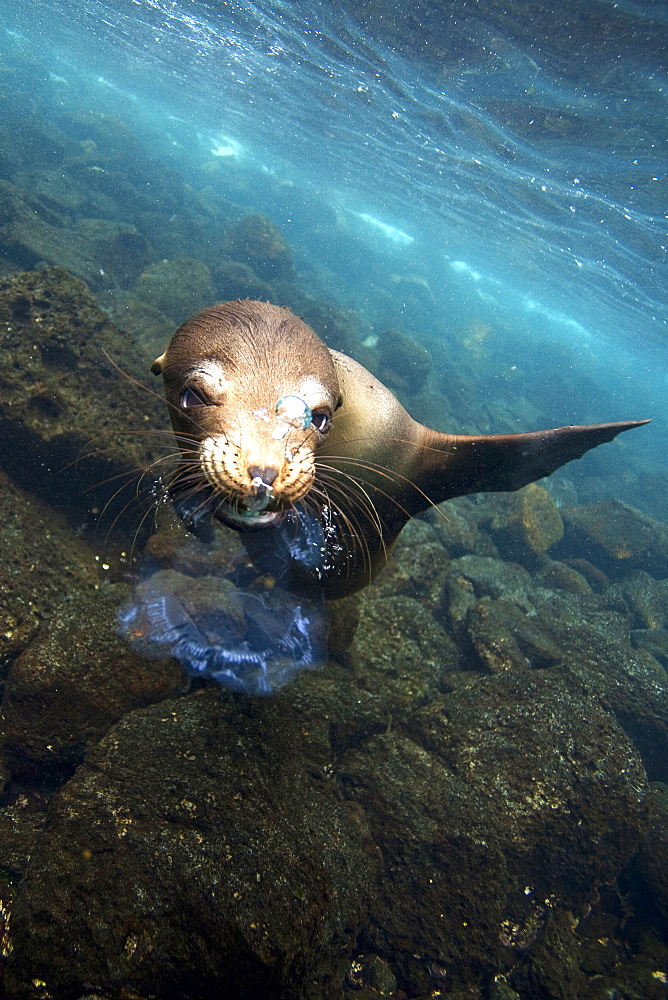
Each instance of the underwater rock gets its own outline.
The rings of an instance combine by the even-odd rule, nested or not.
[[[473,585],[470,580],[452,570],[447,576],[442,593],[442,605],[450,630],[460,644],[465,636],[464,626],[470,611],[475,604],[477,600]]]
[[[644,825],[642,768],[622,731],[590,686],[562,667],[532,671],[518,668],[495,678],[457,673],[457,649],[424,608],[409,597],[359,600],[362,621],[346,661],[303,676],[270,700],[248,701],[210,689],[133,712],[111,729],[52,802],[48,833],[36,833],[29,877],[18,886],[12,926],[11,995],[23,995],[33,978],[44,979],[56,995],[125,990],[143,996],[168,992],[175,981],[185,996],[231,991],[238,995],[299,998],[336,997],[359,944],[380,959],[385,983],[392,975],[409,995],[426,994],[447,984],[451,996],[507,966],[507,949],[525,949],[542,934],[550,913],[588,901],[598,883],[613,878],[634,850]],[[444,670],[469,680],[439,694]],[[168,559],[169,539],[160,535],[152,556]],[[205,548],[194,540],[189,562],[194,572]],[[499,927],[521,927],[502,941]],[[40,661],[49,664],[47,631]],[[102,645],[90,634],[90,650]]]
[[[30,796],[21,791],[11,805],[7,805],[0,809],[0,892],[2,896],[0,900],[0,911],[6,905],[13,894],[12,888],[24,874],[44,823],[44,800],[38,795]],[[0,944],[0,952],[2,956],[0,963],[0,980],[1,982],[5,955]],[[0,930],[0,941],[3,936]]]
[[[248,299],[266,301],[275,301],[271,286],[262,280],[258,276],[249,265],[235,261],[224,261],[213,268],[213,280],[216,287],[217,298],[223,301],[239,299]]]
[[[539,997],[543,1000],[580,1000],[587,995],[587,978],[580,967],[581,955],[581,943],[575,933],[577,922],[569,911],[557,910],[548,913],[539,939],[528,948],[523,960],[510,976],[510,981],[518,990],[521,997]]]
[[[152,264],[140,275],[133,286],[132,293],[136,299],[171,317],[177,325],[183,322],[192,314],[212,304],[217,298],[216,290],[208,267],[203,261],[189,258],[176,258],[163,260]]]
[[[149,248],[146,238],[133,226],[114,221],[93,218],[79,220],[76,229],[92,241],[93,247],[94,259],[105,279],[104,284],[112,283],[126,289],[137,277],[148,258]]]
[[[211,689],[131,713],[111,730],[52,802],[48,836],[41,838],[30,862],[30,877],[20,885],[12,918],[13,951],[8,972],[9,988],[21,992],[36,978],[45,980],[55,996],[111,991],[143,996],[222,996],[285,998],[339,996],[379,859],[360,814],[352,814],[332,783],[312,775],[303,757],[300,728],[277,700],[249,703]]]
[[[332,660],[324,670],[302,673],[295,683],[281,690],[273,699],[285,705],[284,709],[298,724],[303,742],[304,754],[311,772],[318,775],[333,775],[338,768],[332,760],[341,761],[346,750],[359,744],[375,734],[386,732],[392,725],[393,719],[401,715],[402,709],[396,697],[391,707],[386,700],[386,692],[352,679],[350,667]],[[350,807],[352,812],[357,812],[357,805],[353,802]],[[404,705],[404,709],[410,713],[410,708]]]
[[[413,395],[421,390],[432,368],[432,358],[426,348],[401,331],[391,328],[380,335],[378,347],[379,355],[379,379],[390,388]]]
[[[164,407],[159,400],[122,376],[105,357],[105,352],[135,378],[143,379],[147,365],[126,334],[113,327],[84,284],[60,268],[48,268],[44,271],[23,273],[0,280],[0,376],[4,390],[0,402],[0,461],[21,485],[53,502],[66,501],[70,514],[78,508],[104,507],[112,491],[101,482],[124,473],[135,486],[134,472],[160,457],[164,450],[151,444],[161,440],[153,432],[165,426]],[[139,507],[135,504],[131,516],[133,521]]]
[[[668,663],[665,628],[633,629],[634,624],[658,620],[657,613],[663,606],[664,583],[655,581],[650,589],[647,574],[634,574],[629,583],[637,600],[642,592],[646,619],[638,618],[632,602],[624,592],[624,585],[607,588],[600,596],[580,585],[545,589],[544,563],[533,578],[523,567],[487,558],[469,555],[449,563],[441,603],[463,660],[496,673],[560,665],[577,675],[589,690],[602,697],[640,751],[651,777],[668,781],[668,677],[661,663]],[[558,564],[549,563],[550,572]]]
[[[524,605],[501,599],[489,602],[483,599],[469,609],[464,623],[467,635],[488,669],[498,670],[522,668],[522,657],[537,668],[558,664],[576,677],[611,710],[639,751],[651,778],[668,781],[668,678],[660,663],[642,648],[634,649],[629,641],[633,615],[612,588],[606,595],[567,593],[535,590],[532,611],[527,614]]]
[[[94,163],[101,167],[108,167],[120,164],[127,173],[136,170],[138,164],[147,162],[147,154],[143,145],[129,125],[116,116],[103,113],[87,108],[78,108],[61,111],[58,122],[66,131],[68,136],[75,140],[75,145],[85,163]]]
[[[125,585],[107,585],[91,595],[68,601],[53,610],[39,634],[13,664],[6,682],[2,706],[4,721],[3,748],[8,769],[12,776],[33,785],[70,775],[89,747],[97,743],[115,722],[129,711],[175,695],[182,686],[181,672],[174,661],[162,662],[147,659],[132,652],[116,633],[116,615],[119,604],[129,595]]]
[[[397,981],[391,969],[390,965],[375,953],[358,955],[351,964],[351,968],[348,977],[348,983],[361,992],[354,995],[364,997],[364,992],[368,991],[367,995],[372,998],[379,996],[393,996],[397,988]]]
[[[632,573],[615,587],[613,591],[618,591],[622,596],[635,616],[635,624],[638,628],[651,630],[663,627],[668,625],[668,580],[657,580],[641,569]]]
[[[246,216],[229,230],[224,246],[225,253],[234,260],[247,265],[264,281],[283,280],[292,280],[294,276],[294,267],[291,250],[282,234],[267,216],[260,214]]]
[[[62,520],[34,497],[22,492],[0,469],[0,662],[3,676],[17,655],[25,649],[36,634],[42,622],[47,622],[55,607],[62,602],[64,593],[74,605],[86,594],[93,592],[98,583],[98,567],[93,553],[85,543],[67,530]]]
[[[120,289],[108,289],[98,294],[97,300],[115,325],[129,334],[132,340],[143,352],[147,360],[147,369],[155,357],[162,353],[165,342],[169,340],[174,331],[174,321],[155,308],[134,298],[131,293]]]
[[[582,619],[573,618],[574,623],[578,623],[564,642],[565,652],[564,660],[570,670],[587,684],[589,690],[595,691],[604,699],[640,752],[650,778],[668,782],[668,679],[665,671],[656,659],[641,648],[635,650],[626,642],[614,636],[614,622],[610,620],[608,629],[603,622],[597,627],[591,627],[592,623]]]
[[[585,557],[598,566],[611,577],[618,578],[633,570],[640,569],[660,579],[668,576],[668,526],[646,514],[616,499],[612,499],[578,507],[562,508],[561,512],[566,530],[563,540],[555,554],[559,557]]]
[[[598,593],[604,592],[610,584],[610,579],[601,569],[595,566],[588,560],[581,558],[569,558],[561,560],[563,565],[573,568],[586,579],[592,590]]]
[[[643,629],[633,630],[631,634],[631,638],[634,648],[643,650],[648,653],[660,663],[666,671],[668,668],[668,629],[664,628],[652,628],[650,629]]]
[[[564,671],[520,671],[488,678],[444,696],[346,755],[342,774],[347,796],[362,807],[375,841],[381,847],[384,864],[366,935],[374,944],[374,951],[390,963],[401,987],[412,995],[427,994],[439,986],[450,989],[504,967],[499,928],[533,917],[536,937],[547,915],[546,898],[556,907],[574,908],[594,897],[598,885],[615,877],[635,851],[646,824],[646,786],[641,763],[617,722]]]
[[[408,522],[401,533],[391,559],[380,575],[371,585],[374,595],[384,597],[400,594],[415,598],[428,607],[438,607],[442,588],[448,569],[449,558],[434,527],[419,517]]]
[[[549,629],[536,618],[528,616],[525,610],[512,601],[504,600],[492,600],[488,597],[484,597],[469,610],[466,623],[469,638],[481,661],[491,673],[499,673],[510,669],[535,668],[544,668],[559,662],[563,656],[563,649],[550,633]]]
[[[519,491],[496,498],[495,512],[489,524],[489,529],[493,540],[506,557],[519,562],[526,560],[527,556],[542,554],[562,539],[564,531],[563,522],[553,498],[545,488],[535,483],[531,483]]]
[[[122,220],[137,227],[138,231],[147,239],[157,254],[173,252],[172,245],[174,237],[179,237],[183,228],[199,231],[199,235],[203,236],[194,219],[185,219],[179,226],[178,212],[184,213],[184,202],[188,200],[182,179],[171,173],[156,161],[148,158],[144,152],[137,164],[129,164],[122,150],[118,150],[119,162],[108,167],[94,165],[82,166],[74,175],[86,186],[92,206],[115,221]],[[159,234],[172,236],[171,244],[166,238],[164,243],[156,238]],[[154,226],[145,224],[151,216]],[[175,215],[177,217],[171,225],[169,220]]]
[[[469,497],[452,499],[429,513],[428,518],[434,527],[442,543],[450,555],[455,558],[468,553],[473,553],[476,548],[478,540],[478,526],[477,521],[479,514],[475,509],[475,505]]]
[[[634,863],[649,888],[653,901],[664,917],[668,919],[668,785],[660,782],[653,782],[651,788],[651,801],[652,813],[649,827]]]
[[[329,347],[354,357],[362,363],[366,364],[362,342],[363,338],[360,320],[356,312],[350,309],[346,309],[324,300],[307,296],[299,291],[286,298],[285,303],[307,323]]]
[[[8,67],[3,61],[3,89],[0,95],[0,175],[4,178],[9,178],[28,167],[32,170],[45,169],[58,170],[62,168],[63,160],[73,144],[54,123],[52,118],[45,116],[43,104],[35,102],[31,107],[24,91],[17,103],[15,95],[11,95],[7,73]],[[32,66],[28,75],[26,84],[29,91],[34,92],[36,80],[44,73]]]
[[[512,600],[528,612],[533,611],[533,599],[536,588],[530,573],[522,566],[489,557],[474,555],[466,555],[451,562],[447,575],[458,580],[463,578],[472,584],[476,597],[488,596],[494,599]]]
[[[61,266],[85,281],[93,288],[103,283],[99,265],[96,264],[94,242],[83,233],[61,225],[62,217],[39,201],[9,182],[0,180],[0,242],[4,255],[10,259],[17,271],[32,267],[41,261]]]
[[[87,200],[87,194],[84,186],[62,170],[39,170],[15,174],[12,178],[12,183],[34,197],[38,198],[50,208],[61,213],[74,214],[83,209]]]
[[[349,649],[359,624],[361,599],[358,593],[326,605],[330,616],[329,629],[327,639],[327,648],[332,657],[339,658]]]
[[[141,182],[135,183],[131,192],[135,205],[130,219],[148,241],[152,249],[152,260],[171,259],[199,259],[204,256],[208,265],[214,256],[218,256],[224,235],[224,226],[222,220],[210,215],[202,217],[193,203],[193,194],[183,182],[176,177],[167,177],[163,183],[168,189],[168,196],[163,204],[160,195],[164,189],[158,184],[151,192],[152,198],[141,198]]]
[[[455,643],[421,604],[410,597],[399,596],[376,599],[370,596],[360,604],[360,622],[347,655],[358,684],[377,693],[385,703],[387,712],[412,711],[421,704],[432,699],[439,689],[441,677],[444,671],[457,669],[458,655]]]
[[[563,562],[546,557],[540,563],[540,568],[534,576],[535,581],[541,588],[563,590],[573,593],[590,593],[592,589],[585,576],[580,573],[576,568]]]
[[[187,530],[184,524],[171,505],[160,505],[156,512],[156,531],[147,541],[145,553],[159,569],[166,570],[173,568],[177,563],[178,571],[191,577],[224,576],[240,557],[239,532],[221,525],[217,525],[212,540],[202,541]],[[242,562],[247,563],[247,558],[241,554]]]

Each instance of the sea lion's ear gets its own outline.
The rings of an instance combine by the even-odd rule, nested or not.
[[[151,372],[156,376],[161,374],[163,370],[166,352],[154,361],[151,367]]]

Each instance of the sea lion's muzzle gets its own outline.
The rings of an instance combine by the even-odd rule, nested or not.
[[[220,500],[215,509],[218,518],[237,528],[256,528],[276,525],[287,510],[307,494],[316,475],[313,450],[314,434],[310,409],[304,400],[296,396],[280,398],[271,417],[266,410],[249,413],[234,433],[206,436],[199,445],[199,462],[208,483]]]

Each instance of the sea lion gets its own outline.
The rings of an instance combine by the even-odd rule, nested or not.
[[[323,552],[316,568],[303,571],[305,587],[317,575],[327,599],[346,596],[364,587],[382,568],[402,527],[416,514],[449,498],[485,491],[513,491],[547,475],[596,446],[648,421],[630,421],[506,435],[453,435],[438,432],[414,421],[392,393],[358,362],[325,346],[312,329],[287,309],[248,299],[214,305],[189,318],[175,333],[165,353],[153,363],[152,372],[163,376],[173,430],[182,455],[169,487],[176,509],[193,529],[214,517],[240,531],[252,559],[265,565],[287,520],[308,534],[315,521]]]

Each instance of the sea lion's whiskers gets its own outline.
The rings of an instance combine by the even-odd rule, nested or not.
[[[160,476],[158,467],[163,463],[173,462],[183,458],[185,454],[182,447],[177,451],[170,450],[167,454],[160,456],[148,464],[124,470],[104,479],[98,480],[88,486],[82,491],[84,495],[112,482],[125,478],[127,482],[106,501],[101,516],[105,513],[109,506],[122,490],[137,480],[138,486],[151,473],[156,473],[159,480]],[[120,445],[113,445],[106,448],[101,448],[79,454],[74,460],[62,468],[63,472],[70,468],[75,467],[81,462],[111,454],[120,449]],[[173,445],[175,436],[170,430],[149,430],[143,429],[138,431],[125,431],[122,435],[160,435],[169,439],[169,443]],[[196,460],[197,451],[193,449],[192,454]],[[197,467],[193,461],[193,468]],[[89,447],[90,443],[83,447]]]
[[[120,496],[129,486],[135,485],[134,496],[123,505],[114,518],[105,535],[105,541],[109,540],[110,535],[123,516],[135,502],[141,504],[144,498],[151,496],[156,480],[141,493],[143,481],[146,477],[162,459],[158,459],[149,466],[126,471],[101,481],[88,488],[86,492],[125,477],[127,482],[122,483],[107,500],[101,510],[98,521],[102,521],[114,500]],[[156,507],[156,500],[152,499],[139,527],[134,533],[132,546],[147,514]]]
[[[366,437],[349,438],[329,447],[344,447],[351,444],[359,444],[373,442],[390,442],[405,445],[412,445],[416,443],[408,439],[391,436],[370,435]],[[423,491],[417,485],[413,480],[385,466],[378,465],[373,471],[382,471],[395,475],[398,479],[402,479],[416,490],[428,503],[447,523],[448,519],[446,513]],[[448,454],[443,448],[438,448],[422,444],[420,450],[440,455]],[[332,454],[324,457],[328,457],[332,459],[355,462],[359,460],[353,457],[339,454]],[[369,471],[372,471],[372,460],[366,459],[369,464]],[[454,454],[455,448],[454,442],[449,452]]]
[[[399,479],[403,479],[413,485],[411,481],[397,473],[393,473],[385,467],[371,463],[367,460],[363,461],[336,455],[336,461],[347,461],[366,471],[377,473],[392,482],[393,476]],[[371,490],[375,491],[388,500],[409,520],[411,516],[404,506],[392,495],[375,484],[367,484]],[[361,483],[355,476],[329,465],[323,467],[336,474],[343,475],[361,489]],[[382,531],[384,526],[382,521],[378,515],[377,523]],[[429,498],[425,496],[430,504]]]
[[[135,554],[137,541],[144,525],[150,515],[153,514],[154,518],[153,525],[155,529],[158,526],[156,517],[157,509],[157,505],[153,504],[146,510],[144,512],[135,529],[130,550],[130,566],[135,559]]]
[[[139,533],[148,516],[156,510],[156,506],[155,502],[151,502],[147,508],[143,512],[138,524],[135,519],[130,555],[130,562],[134,559],[135,546]],[[108,542],[112,532],[122,517],[136,503],[142,503],[137,492],[134,497],[127,501],[116,515],[110,525],[105,535],[105,542]],[[123,490],[129,484],[125,484],[121,486],[105,505],[100,515],[100,519],[103,518],[109,505]]]
[[[365,538],[360,524],[352,514],[348,514],[334,501],[328,498],[328,506],[341,517],[346,530],[340,539],[345,556],[345,569],[346,575],[350,572],[351,568],[356,566],[361,557],[362,567],[371,571],[371,554],[369,546]],[[322,513],[318,506],[312,502],[308,505],[313,507],[314,512],[318,515]]]
[[[361,554],[363,568],[368,568],[371,582],[373,563],[370,546],[360,521],[351,508],[348,512],[334,499],[327,493],[327,485],[334,491],[334,487],[345,499],[350,499],[349,495],[334,483],[325,480],[321,489],[314,487],[313,492],[324,494],[327,503],[341,518],[346,531],[341,538],[345,549],[346,561],[345,568],[347,576]],[[365,516],[367,522],[374,523],[359,499],[355,498],[355,502],[360,510]],[[379,537],[383,547],[385,545],[381,533]]]
[[[401,513],[405,517],[407,521],[411,519],[411,516],[404,506],[393,496],[380,488],[378,485],[370,487],[392,503]],[[331,466],[323,466],[323,468],[332,470],[338,474],[347,476],[355,485],[360,486],[359,481],[353,476]],[[432,506],[447,523],[447,516],[436,505],[432,504]],[[428,536],[424,527],[416,519],[415,523],[419,525],[419,529],[426,540]],[[377,523],[380,527],[381,539],[383,536],[384,527],[376,512]],[[384,546],[383,550],[385,557],[389,556],[389,551]],[[377,471],[379,470],[369,468],[368,471]],[[373,504],[375,513],[377,508]],[[387,469],[388,474],[392,471]],[[337,456],[337,461],[340,457],[341,456]]]
[[[348,525],[352,539],[357,540],[364,549],[364,565],[373,566],[373,559],[366,531],[359,518],[353,514],[355,507],[380,543],[380,549],[385,559],[389,556],[384,537],[384,526],[375,504],[360,482],[354,477],[328,466],[319,466],[324,474],[321,478],[329,487],[334,495],[338,493],[349,510],[347,514],[339,502],[334,505]],[[345,477],[354,488],[349,492],[338,480],[341,476]],[[355,555],[357,551],[350,546],[346,537],[347,550]],[[346,567],[347,573],[350,567]]]
[[[351,463],[366,471],[373,472],[390,480],[394,478],[402,481],[414,489],[426,501],[428,506],[436,511],[447,520],[445,515],[434,501],[410,478],[368,459],[363,461],[347,456],[338,455],[334,456],[335,460]],[[377,490],[389,499],[410,519],[412,515],[393,497],[374,485],[373,489]]]
[[[187,463],[183,462],[176,469],[171,471],[169,475],[168,484],[171,488],[175,489],[179,488],[184,484],[189,485],[198,485],[214,492],[218,487],[212,487],[204,475],[198,462],[192,461]]]
[[[85,489],[83,492],[87,493],[99,487],[116,481],[122,478],[127,478],[128,482],[123,485],[129,485],[136,477],[139,483],[148,475],[156,470],[161,463],[174,460],[180,456],[181,452],[174,452],[155,460],[147,466],[140,466],[133,469],[125,470],[114,475],[98,481]]]
[[[360,510],[365,510],[369,522],[376,531],[380,538],[382,538],[383,530],[383,524],[375,505],[369,494],[360,481],[351,475],[328,465],[320,464],[318,468],[329,476],[329,481],[333,489],[336,486],[340,494],[344,497],[350,498],[343,488],[338,486],[332,478],[330,474],[343,476],[365,497],[364,502],[360,496],[354,496]],[[380,489],[378,492],[383,493]]]
[[[360,519],[354,514],[355,507],[359,513],[374,530],[382,544],[382,533],[375,509],[370,501],[358,496],[351,497],[350,493],[346,492],[343,487],[327,476],[323,476],[320,482],[325,490],[329,489],[330,493],[324,492],[328,503],[342,518],[352,538],[358,539],[370,555],[370,552]],[[354,508],[348,511],[344,510],[336,498],[337,494],[345,500],[353,501]],[[344,536],[343,541],[348,545],[348,537]],[[317,487],[313,487],[312,492],[317,492]]]
[[[183,447],[171,430],[149,429],[121,431],[118,436],[129,436],[152,435],[163,437],[169,440],[169,444],[173,446],[175,438],[180,445],[180,451],[170,451],[167,456],[162,456],[145,466],[137,466],[133,469],[128,469],[107,480],[100,480],[87,487],[83,492],[88,492],[122,475],[134,476],[141,471],[149,469],[158,462],[173,459],[178,459],[183,453]],[[111,455],[115,452],[123,454],[121,445],[117,443],[110,445],[105,448],[96,448],[92,450],[87,450],[97,438],[92,438],[82,447],[76,457],[60,469],[61,473],[73,468],[78,472],[80,464],[89,461]]]
[[[232,495],[220,487],[212,487],[203,475],[199,467],[195,467],[186,475],[180,475],[176,484],[178,493],[172,481],[167,485],[173,500],[182,501],[203,495],[198,505],[188,512],[188,519],[192,521],[209,510],[215,515],[222,505],[233,506],[236,502]]]

